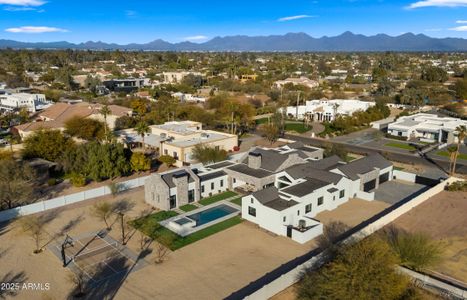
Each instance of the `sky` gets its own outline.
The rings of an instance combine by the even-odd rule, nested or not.
[[[35,42],[60,41],[78,42],[95,41],[114,42],[119,44],[134,43],[144,43],[159,39],[174,42],[190,41],[195,42],[203,42],[217,36],[240,35],[263,35],[284,34],[290,32],[304,32],[314,37],[335,36],[347,31],[368,35],[383,33],[394,36],[409,32],[425,34],[434,37],[458,37],[467,38],[467,0],[281,0],[195,0],[124,0],[0,0],[0,39]]]

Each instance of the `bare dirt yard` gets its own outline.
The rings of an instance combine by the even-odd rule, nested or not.
[[[375,201],[367,201],[359,199],[350,199],[349,201],[343,204],[334,210],[330,211],[325,211],[318,214],[315,218],[321,222],[326,226],[328,223],[339,221],[351,227],[355,226],[375,215],[391,205],[381,201],[373,200]]]
[[[123,280],[117,280],[87,294],[94,299],[103,299],[111,297],[115,299],[219,299],[227,296],[268,272],[288,261],[307,252],[314,247],[312,243],[301,245],[289,239],[272,235],[247,222],[235,226],[168,254],[165,261],[156,265],[156,243],[151,243],[146,251],[142,252],[140,246],[141,235],[130,228],[126,228],[129,241],[127,247],[137,254],[149,264],[143,268],[131,273]],[[23,231],[19,220],[0,225],[0,282],[9,282],[50,284],[50,288],[42,290],[20,289],[14,299],[65,299],[75,286],[69,279],[72,273],[69,269],[62,266],[62,261],[47,248],[41,254],[32,254],[35,248],[33,239]],[[105,229],[105,224],[90,213],[95,202],[105,200],[113,202],[126,198],[134,203],[132,211],[127,214],[127,220],[137,217],[151,209],[144,202],[144,195],[142,187],[121,194],[114,198],[108,196],[95,200],[85,202],[48,213],[51,218],[45,226],[47,234],[41,241],[41,245],[63,242],[65,233],[76,236]],[[109,235],[116,240],[120,240],[121,232],[118,219],[113,215],[110,220],[113,225]],[[7,298],[14,298],[3,294]]]
[[[443,191],[394,221],[396,226],[410,232],[423,232],[435,239],[440,240],[444,248],[443,259],[439,266],[435,268],[435,271],[467,283],[467,192],[451,192]]]

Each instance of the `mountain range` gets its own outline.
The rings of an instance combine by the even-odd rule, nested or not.
[[[459,38],[434,38],[421,34],[408,33],[393,37],[385,34],[380,34],[369,36],[347,32],[337,36],[315,38],[305,33],[288,33],[284,35],[256,36],[250,36],[240,35],[234,36],[216,37],[208,41],[201,43],[186,42],[172,43],[159,39],[146,43],[139,44],[135,43],[121,45],[113,43],[97,42],[90,41],[76,44],[64,41],[52,42],[22,42],[11,40],[0,39],[0,48],[29,49],[69,49],[92,50],[130,50],[153,51],[263,51],[267,52],[310,51],[336,52],[369,51],[467,51],[467,39]]]

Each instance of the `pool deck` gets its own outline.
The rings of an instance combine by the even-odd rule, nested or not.
[[[225,200],[219,201],[209,205],[204,206],[194,210],[181,214],[160,222],[158,223],[161,225],[183,237],[187,236],[193,233],[211,226],[229,219],[241,213],[241,210],[239,206],[235,204],[230,202],[228,198]],[[226,205],[236,210],[232,213],[202,225],[193,227],[185,227],[178,231],[171,227],[170,223],[176,220],[184,218],[189,218],[188,216],[222,205]]]

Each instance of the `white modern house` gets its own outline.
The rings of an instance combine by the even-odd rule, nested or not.
[[[364,111],[376,104],[373,102],[367,102],[351,99],[341,99],[331,100],[323,99],[321,100],[307,100],[305,105],[293,106],[288,106],[286,109],[286,114],[291,117],[298,119],[303,119],[307,118],[311,120],[320,122],[327,121],[332,121],[339,115],[345,116],[344,115],[350,116],[357,111]]]
[[[164,83],[180,83],[186,76],[191,75],[197,76],[201,76],[203,75],[199,72],[189,71],[176,71],[174,72],[163,72],[162,74],[164,79]]]
[[[44,109],[52,105],[52,101],[47,101],[45,95],[43,94],[16,93],[10,93],[7,92],[0,94],[0,109],[10,111],[25,107],[29,112],[34,113],[37,111]]]
[[[279,235],[289,237],[300,243],[304,243],[322,234],[323,225],[313,217],[324,210],[332,210],[354,197],[370,201],[374,200],[374,190],[382,183],[393,178],[392,173],[393,165],[379,154],[375,154],[346,164],[341,162],[339,158],[334,156],[317,161],[311,161],[304,164],[298,164],[276,174],[274,186],[253,193],[242,198],[242,218],[254,223],[267,230]]]
[[[467,121],[458,118],[446,117],[438,117],[437,115],[424,113],[414,114],[415,115],[401,117],[388,126],[388,133],[394,136],[404,137],[408,140],[413,139],[418,139],[425,142],[454,143],[458,141],[457,134],[455,131],[458,126],[467,126]]]
[[[172,96],[178,99],[182,102],[189,102],[200,103],[204,103],[206,102],[206,98],[204,97],[196,96],[192,94],[177,92],[176,93],[172,93]]]

